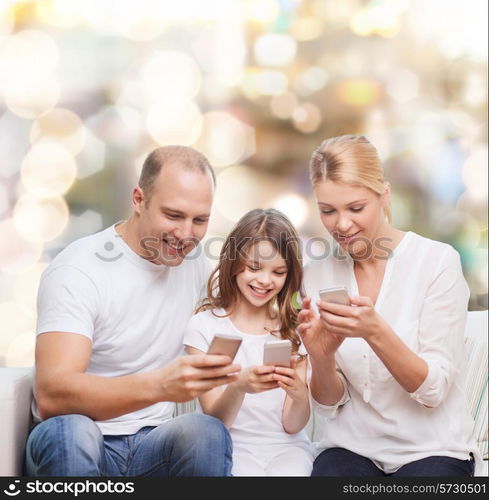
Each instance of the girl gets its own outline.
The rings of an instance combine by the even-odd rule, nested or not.
[[[189,354],[205,353],[215,333],[233,334],[243,340],[234,361],[242,366],[238,379],[225,387],[211,390],[198,398],[204,413],[218,417],[228,428],[233,439],[233,476],[309,476],[312,468],[312,446],[304,430],[310,414],[306,373],[307,359],[295,329],[297,325],[297,313],[292,305],[292,295],[301,288],[302,268],[298,235],[289,220],[281,213],[272,209],[266,210],[256,209],[246,214],[236,225],[224,243],[218,265],[208,281],[208,296],[188,325],[184,338],[184,343]],[[263,365],[264,342],[274,339],[289,339],[292,346],[291,368]]]

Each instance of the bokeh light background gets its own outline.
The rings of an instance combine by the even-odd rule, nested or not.
[[[36,295],[40,274],[53,257],[72,240],[99,230],[130,215],[130,196],[145,156],[157,146],[176,143],[194,146],[208,156],[218,175],[218,191],[207,239],[207,251],[216,258],[222,239],[241,215],[254,207],[275,207],[285,212],[296,225],[306,243],[325,236],[311,194],[306,164],[312,151],[324,138],[345,133],[364,133],[377,147],[394,190],[393,209],[395,226],[452,244],[461,254],[465,275],[471,290],[470,309],[487,309],[488,281],[487,218],[487,0],[126,0],[0,0],[0,366],[25,366],[33,363]]]

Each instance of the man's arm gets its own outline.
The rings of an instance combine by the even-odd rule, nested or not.
[[[202,392],[235,380],[235,376],[227,375],[239,371],[239,366],[230,364],[230,357],[218,355],[198,355],[182,357],[157,370],[116,377],[103,377],[84,373],[90,361],[92,346],[91,341],[83,335],[63,332],[47,332],[38,336],[36,344],[36,365],[35,388],[36,398],[41,418],[45,419],[53,416],[65,414],[83,414],[95,420],[105,420],[138,410],[161,401],[188,401]]]

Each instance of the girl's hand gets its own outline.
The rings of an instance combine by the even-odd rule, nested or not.
[[[295,359],[291,356],[291,367],[289,368],[280,366],[276,366],[275,369],[274,380],[278,381],[278,386],[284,389],[289,397],[293,400],[298,401],[304,401],[308,400],[308,390],[307,386],[299,375],[296,369],[296,364]]]
[[[257,393],[273,389],[278,387],[278,383],[274,379],[274,373],[275,367],[273,366],[263,365],[265,366],[251,366],[241,371],[238,376],[238,380],[232,384],[238,390],[245,393]]]
[[[324,356],[329,356],[334,354],[343,341],[344,337],[336,335],[328,329],[322,319],[315,314],[311,307],[311,298],[308,297],[303,300],[303,307],[298,316],[299,324],[297,330],[301,337],[308,354],[313,358],[320,358]]]
[[[355,296],[350,298],[351,304],[357,307],[348,306],[322,301],[318,302],[318,306],[322,323],[327,330],[340,338],[351,337],[360,337],[366,339],[380,331],[381,327],[382,319],[375,310],[372,301],[369,297],[361,296]]]

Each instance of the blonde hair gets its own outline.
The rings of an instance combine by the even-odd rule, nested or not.
[[[309,167],[312,185],[328,180],[343,183],[363,186],[375,192],[380,196],[385,192],[384,172],[376,149],[364,136],[356,135],[344,135],[324,140],[312,154]],[[390,223],[392,218],[390,207],[386,205],[384,212],[386,220]]]

